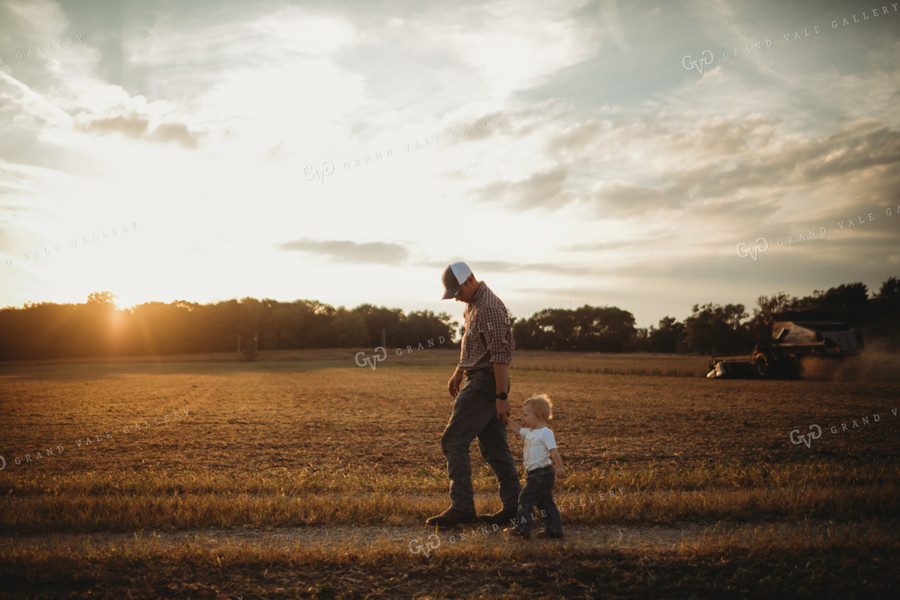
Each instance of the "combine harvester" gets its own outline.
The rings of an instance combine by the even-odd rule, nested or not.
[[[714,357],[710,360],[708,378],[796,378],[800,376],[800,361],[806,357],[817,357],[838,360],[858,355],[864,349],[861,332],[833,319],[831,314],[810,311],[792,312],[774,313],[770,340],[760,341],[749,357]]]

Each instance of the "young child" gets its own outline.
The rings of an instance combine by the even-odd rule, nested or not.
[[[541,538],[563,538],[560,515],[552,495],[555,478],[565,477],[561,458],[557,449],[553,433],[547,426],[547,421],[552,418],[552,404],[547,394],[539,394],[526,400],[523,407],[523,426],[511,419],[507,419],[507,427],[524,437],[524,466],[526,470],[526,483],[519,496],[516,526],[503,529],[508,533],[530,540],[531,524],[533,518],[532,507],[536,505],[541,513],[545,529],[537,535]]]

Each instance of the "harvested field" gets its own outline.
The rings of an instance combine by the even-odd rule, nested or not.
[[[706,358],[518,353],[511,372],[514,414],[529,394],[547,391],[555,401],[554,429],[568,474],[555,488],[567,537],[559,542],[507,540],[502,532],[474,529],[434,533],[421,523],[447,506],[447,482],[439,440],[453,402],[445,390],[457,352],[443,349],[392,353],[374,369],[355,366],[353,350],[267,354],[250,363],[223,356],[185,359],[0,364],[0,453],[6,465],[0,472],[0,571],[4,597],[55,598],[178,598],[551,597],[894,596],[899,586],[891,564],[900,556],[899,383],[888,381],[716,381],[703,378]],[[491,473],[473,445],[476,503],[482,513],[499,509]],[[521,441],[512,440],[513,449],[521,469]]]

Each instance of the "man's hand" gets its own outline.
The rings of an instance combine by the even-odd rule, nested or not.
[[[462,369],[457,368],[453,375],[448,383],[448,389],[449,393],[454,399],[457,397],[464,373]]]
[[[511,411],[510,405],[508,400],[502,400],[499,398],[497,398],[495,403],[497,414],[497,418],[503,422],[506,423]]]
[[[509,365],[500,363],[491,363],[496,385],[496,394],[500,394],[509,391]],[[511,413],[509,401],[496,398],[496,406],[497,418],[505,423]]]

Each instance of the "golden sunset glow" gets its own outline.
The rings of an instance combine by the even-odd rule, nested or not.
[[[192,2],[118,5],[3,0],[0,14],[0,305],[20,306],[28,302],[83,302],[91,292],[111,291],[122,308],[154,300],[212,302],[233,298],[316,299],[336,306],[366,303],[441,311],[439,274],[450,261],[463,260],[499,291],[518,317],[551,305],[611,305],[632,311],[641,327],[670,315],[683,319],[697,302],[753,304],[758,294],[802,294],[857,280],[875,290],[900,264],[895,171],[898,123],[896,62],[900,13],[890,5],[862,14],[854,3],[733,3],[503,2],[378,4]]]

